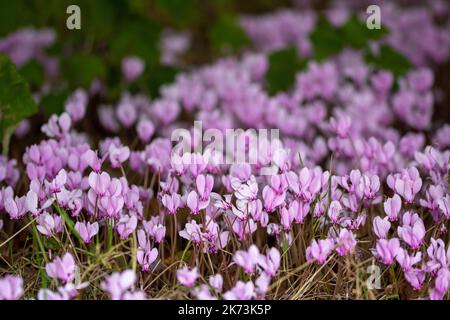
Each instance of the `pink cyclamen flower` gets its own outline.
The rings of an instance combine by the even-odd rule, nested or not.
[[[5,210],[9,215],[12,220],[16,220],[21,218],[26,214],[27,210],[26,197],[17,197],[17,196],[14,198],[8,198],[4,200],[4,206]]]
[[[386,239],[381,239],[377,240],[376,249],[376,250],[378,257],[384,264],[389,265],[393,262],[398,253],[400,247],[400,243],[398,238],[393,238],[388,240]]]
[[[328,216],[330,219],[332,223],[337,223],[340,215],[343,210],[341,203],[339,201],[333,200],[330,204],[328,211]]]
[[[175,214],[178,208],[181,206],[182,200],[180,195],[176,193],[174,193],[170,195],[166,194],[162,196],[162,201],[161,199],[162,204],[166,207],[170,215],[171,214]]]
[[[125,294],[129,293],[134,284],[136,280],[136,273],[132,270],[126,270],[120,273],[117,272],[107,276],[101,284],[101,289],[107,292],[110,296],[112,300],[123,300]]]
[[[388,216],[390,221],[394,221],[398,219],[398,215],[401,209],[402,202],[400,197],[396,194],[391,198],[388,198],[384,203],[384,210],[387,215]]]
[[[73,280],[75,276],[76,266],[73,257],[70,253],[66,253],[62,258],[58,257],[53,260],[53,262],[47,264],[45,268],[47,275],[54,279],[59,279],[65,283],[69,282]]]
[[[72,123],[71,117],[65,112],[59,116],[57,115],[52,115],[49,120],[48,123],[42,126],[42,132],[46,134],[49,138],[56,138],[60,139],[64,137],[69,133]]]
[[[109,158],[111,165],[113,168],[117,168],[121,167],[122,163],[126,162],[129,159],[130,155],[130,150],[128,147],[124,146],[119,146],[119,147],[112,143],[109,147]]]
[[[73,122],[77,122],[83,119],[84,115],[85,115],[88,102],[88,97],[87,93],[83,90],[82,89],[78,89],[68,98],[65,104],[65,110],[70,116]]]
[[[17,276],[8,275],[0,279],[0,300],[17,300],[22,296],[23,292],[23,281],[21,277]]]
[[[404,273],[405,278],[408,282],[413,288],[413,289],[417,291],[421,289],[422,286],[425,279],[426,274],[424,270],[418,269],[414,269],[414,268]]]
[[[201,210],[205,209],[209,204],[209,198],[206,200],[202,200],[196,191],[191,191],[188,195],[186,201],[186,203],[189,208],[194,215],[198,214]]]
[[[130,215],[123,215],[119,220],[119,221],[116,227],[121,239],[123,240],[127,239],[132,232],[136,229],[137,225],[137,217],[133,215],[129,216]]]
[[[80,222],[78,221],[75,225],[75,229],[85,243],[90,243],[91,239],[98,233],[99,229],[98,221],[91,224],[90,222]]]
[[[129,57],[125,57],[122,61],[122,72],[124,76],[127,81],[132,81],[139,77],[143,72],[145,68],[145,62],[141,58],[134,56],[127,56]]]
[[[245,283],[244,282],[239,280],[233,288],[222,295],[225,300],[249,300],[253,298],[255,294],[255,288],[253,282],[250,281]]]
[[[413,265],[421,261],[422,257],[422,253],[421,252],[417,252],[416,254],[412,256],[408,254],[408,251],[402,248],[399,248],[399,249],[396,256],[397,263],[398,262],[402,268],[404,272],[407,272],[411,269]]]
[[[279,269],[281,258],[280,252],[275,248],[270,248],[272,249],[268,249],[266,255],[260,254],[262,255],[259,255],[258,263],[268,277],[273,277],[275,276],[278,269]]]
[[[411,212],[406,212],[403,217],[403,226],[398,226],[397,232],[400,238],[407,243],[410,247],[414,249],[418,249],[421,245],[426,233],[425,227],[422,219],[419,218],[417,214],[411,215]]]
[[[246,273],[250,273],[254,272],[260,258],[260,253],[258,247],[255,245],[251,245],[248,250],[249,251],[240,250],[236,251],[233,256],[233,261],[238,265],[242,267]]]
[[[192,287],[195,283],[199,275],[196,267],[194,267],[191,271],[186,265],[184,268],[178,269],[176,274],[177,276],[178,281],[184,286],[188,287]]]
[[[201,174],[196,177],[196,183],[197,191],[199,196],[202,201],[207,201],[211,192],[213,188],[214,183],[213,176],[209,175],[203,175]]]
[[[149,242],[146,234],[144,230],[140,229],[137,233],[139,246],[137,252],[137,259],[138,263],[142,266],[143,271],[147,271],[149,270],[151,265],[156,259],[158,254],[158,250],[155,248],[152,249]]]
[[[308,262],[316,261],[320,264],[324,264],[326,261],[329,255],[332,251],[334,246],[334,241],[330,239],[322,239],[317,241],[313,240],[309,247],[306,250],[306,257]]]
[[[407,203],[413,203],[414,197],[420,190],[422,186],[422,180],[418,171],[416,167],[412,167],[407,169],[403,169],[402,173],[387,176],[387,183],[389,187],[404,198]]]
[[[209,284],[214,291],[217,292],[217,293],[222,291],[223,283],[223,279],[222,275],[218,274],[217,275],[211,276],[209,278]]]
[[[387,235],[391,226],[391,224],[388,220],[388,217],[382,218],[378,216],[374,218],[373,223],[373,229],[375,233],[378,238],[387,238]]]
[[[153,135],[155,131],[155,127],[153,123],[148,119],[141,119],[137,124],[136,128],[138,135],[139,139],[144,143],[148,143]]]
[[[338,237],[336,241],[337,246],[336,251],[340,256],[345,256],[345,255],[353,252],[356,246],[357,242],[353,233],[347,229],[343,228],[340,232]]]
[[[44,212],[44,213],[38,216],[37,221],[38,225],[36,226],[37,230],[45,236],[50,237],[59,233],[63,231],[63,222],[60,216],[54,215],[52,215],[46,212]]]

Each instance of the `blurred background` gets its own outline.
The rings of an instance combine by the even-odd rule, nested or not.
[[[288,89],[294,81],[295,73],[313,60],[321,61],[347,47],[365,51],[365,60],[380,68],[390,70],[398,77],[413,65],[431,67],[435,72],[437,96],[434,117],[435,123],[448,122],[450,118],[449,105],[449,61],[450,52],[449,3],[444,0],[416,1],[396,1],[254,0],[250,1],[230,0],[29,0],[16,1],[0,0],[0,54],[4,54],[16,65],[21,77],[27,82],[37,102],[39,110],[38,117],[64,111],[64,103],[72,91],[78,88],[94,91],[103,89],[99,103],[112,103],[118,100],[124,90],[134,93],[139,92],[156,98],[163,84],[172,82],[179,73],[214,61],[219,58],[253,50],[266,53],[271,66],[266,78],[267,90],[272,94]],[[123,82],[121,71],[123,59],[128,56],[137,57],[145,62],[145,72],[137,80],[127,84]],[[368,30],[365,25],[367,5],[377,3],[382,9],[382,30]],[[70,30],[66,27],[67,7],[74,4],[81,8],[81,30]],[[374,44],[382,48],[378,56],[374,55]],[[92,121],[96,122],[97,113],[92,110]],[[96,125],[87,131],[101,131]]]

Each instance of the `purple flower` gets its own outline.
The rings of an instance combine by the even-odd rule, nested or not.
[[[85,115],[86,110],[88,102],[88,97],[87,93],[83,90],[82,89],[78,89],[70,96],[66,102],[65,106],[65,110],[70,116],[73,122],[77,122],[81,120]]]
[[[255,294],[255,288],[253,282],[250,281],[245,283],[242,281],[238,281],[234,287],[230,290],[226,292],[222,295],[225,300],[249,300],[253,298]]]
[[[122,72],[126,80],[130,82],[134,80],[140,76],[143,72],[145,68],[145,62],[141,59],[139,57],[133,56],[127,56],[129,57],[125,57],[122,61]]]
[[[383,239],[387,238],[388,233],[391,226],[391,224],[388,220],[388,217],[382,218],[378,216],[374,218],[373,223],[373,228],[375,233],[378,238],[383,238]]]
[[[38,216],[37,220],[38,224],[36,228],[41,233],[47,237],[50,237],[55,235],[63,231],[63,223],[60,216],[54,215],[52,215],[46,212],[44,212],[44,213],[39,216]]]
[[[170,195],[166,194],[162,196],[162,201],[161,199],[162,204],[166,207],[170,214],[175,214],[177,210],[181,205],[182,200],[180,195],[176,193],[174,193]]]
[[[412,215],[410,212],[406,212],[403,217],[403,226],[399,226],[397,230],[399,237],[409,245],[413,249],[418,249],[421,245],[426,233],[425,227],[423,221],[419,218],[417,214]]]
[[[90,243],[91,239],[98,233],[99,229],[98,221],[91,224],[90,222],[76,222],[75,226],[74,227],[75,229],[78,233],[85,243]]]
[[[22,278],[18,276],[6,275],[5,277],[1,278],[0,279],[0,300],[17,300],[22,296],[23,292],[23,282]]]
[[[376,252],[378,257],[384,264],[389,265],[393,262],[399,251],[400,245],[399,239],[397,238],[393,238],[391,239],[381,239],[377,240],[376,248]]]
[[[148,143],[153,135],[155,131],[155,128],[153,123],[148,119],[143,119],[138,122],[138,123],[136,127],[137,132],[140,139],[143,143]]]
[[[313,240],[311,244],[307,247],[306,252],[306,258],[308,262],[316,261],[320,264],[324,264],[326,261],[329,255],[332,251],[334,247],[334,241],[330,239],[322,239],[317,241]]]
[[[176,273],[178,281],[184,286],[188,287],[192,287],[195,283],[199,275],[196,267],[190,270],[186,265],[184,268],[178,269]]]
[[[158,255],[158,250],[155,248],[152,249],[149,242],[146,234],[144,230],[140,229],[137,233],[139,246],[137,252],[137,259],[138,263],[142,266],[143,271],[147,271],[149,270],[151,265],[156,259]]]
[[[116,227],[121,239],[123,240],[127,239],[132,232],[136,229],[137,225],[137,220],[136,216],[132,215],[131,216],[127,215],[124,215],[120,217],[119,222],[118,222]]]
[[[129,148],[125,146],[121,146],[117,147],[116,145],[112,144],[111,144],[108,151],[109,153],[109,159],[113,168],[117,168],[121,167],[122,163],[123,163],[128,160],[128,159],[130,155],[130,150]]]
[[[400,197],[396,194],[391,198],[388,198],[384,203],[384,210],[386,214],[387,214],[390,221],[395,221],[398,219],[398,215],[401,209],[402,202]]]
[[[217,275],[211,276],[209,278],[209,284],[213,289],[217,293],[222,291],[223,283],[223,279],[222,275],[218,274]]]
[[[73,280],[75,276],[76,268],[75,262],[72,255],[70,253],[66,253],[62,258],[58,257],[53,260],[53,262],[47,264],[45,268],[46,272],[50,277],[54,279],[58,279],[65,283],[69,282]]]
[[[397,262],[400,264],[404,272],[408,272],[412,267],[415,264],[421,261],[422,256],[422,252],[417,252],[414,256],[410,256],[406,250],[402,248],[399,248],[396,257]]]
[[[272,249],[268,249],[266,255],[261,254],[260,256],[259,254],[258,262],[259,266],[263,269],[265,274],[270,277],[274,277],[279,268],[280,264],[281,258],[280,252],[275,248],[270,248]]]
[[[246,273],[252,273],[254,272],[259,260],[260,260],[260,254],[259,249],[255,245],[251,245],[248,250],[248,251],[239,250],[234,253],[233,257],[233,261],[238,265],[242,267]]]
[[[340,256],[345,256],[345,255],[353,252],[355,247],[356,247],[357,242],[353,233],[347,229],[343,228],[340,232],[338,237],[336,241],[337,246],[336,251]]]
[[[133,292],[129,291],[131,290],[136,280],[136,273],[132,270],[126,270],[120,273],[117,272],[107,276],[101,284],[101,289],[107,292],[110,296],[112,300],[124,300],[128,295]]]

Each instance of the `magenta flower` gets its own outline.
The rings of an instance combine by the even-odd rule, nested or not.
[[[137,124],[136,128],[138,135],[139,139],[144,143],[148,143],[153,135],[155,131],[155,127],[153,123],[148,119],[141,119]]]
[[[78,89],[69,97],[65,104],[65,110],[70,116],[73,122],[77,122],[84,118],[85,115],[88,102],[88,97],[87,93],[83,90],[82,89]]]
[[[337,223],[340,215],[343,210],[341,203],[339,201],[333,200],[330,204],[328,211],[328,216],[330,219],[332,223]]]
[[[23,281],[21,277],[17,276],[8,275],[0,279],[0,300],[18,300],[23,294]]]
[[[199,276],[196,266],[192,269],[190,269],[186,266],[182,268],[177,270],[176,275],[177,273],[177,278],[181,285],[188,287],[192,287],[195,283]]]
[[[391,239],[381,239],[377,240],[376,249],[377,255],[380,260],[385,264],[388,265],[392,264],[398,253],[400,248],[400,243],[398,238],[393,238]]]
[[[329,255],[332,251],[334,247],[334,241],[330,239],[322,239],[317,241],[313,240],[311,244],[307,247],[306,252],[306,258],[308,262],[312,262],[315,261],[320,264],[324,264],[326,261]]]
[[[196,177],[196,182],[197,190],[199,197],[201,201],[207,201],[211,192],[213,188],[214,183],[213,176],[209,175],[203,175],[201,174]]]
[[[401,199],[396,193],[392,198],[388,198],[384,203],[384,210],[387,215],[388,216],[390,221],[396,221],[398,218],[398,214],[400,213],[402,202],[401,203]]]
[[[338,237],[336,241],[337,246],[336,251],[340,256],[344,256],[353,252],[356,246],[357,242],[355,237],[353,233],[347,229],[343,228],[340,232]]]
[[[13,198],[12,197],[4,199],[4,206],[5,210],[9,215],[11,219],[16,220],[22,218],[27,212],[27,210],[26,197],[17,197]]]
[[[117,231],[119,234],[121,239],[124,240],[128,238],[131,233],[135,230],[137,226],[137,221],[138,223],[136,216],[132,215],[131,216],[127,215],[124,215],[120,217],[119,222],[118,222],[116,227]]]
[[[139,246],[137,252],[137,259],[138,263],[142,266],[143,271],[148,271],[153,262],[157,259],[158,254],[158,250],[155,248],[152,249],[149,242],[146,234],[144,230],[140,229],[137,233]]]
[[[134,56],[127,56],[129,57],[125,57],[122,61],[122,73],[126,80],[130,82],[138,78],[143,72],[145,68],[145,63],[141,58]]]
[[[170,195],[166,194],[162,196],[162,200],[161,201],[162,203],[167,209],[170,214],[175,214],[177,210],[181,205],[182,202],[180,194],[174,193]]]
[[[421,261],[422,257],[422,253],[421,252],[417,252],[414,256],[409,255],[407,251],[408,250],[402,249],[404,248],[399,248],[399,249],[396,256],[397,263],[398,262],[402,268],[404,272],[408,272],[412,267],[415,264]]]
[[[47,137],[60,139],[66,136],[70,130],[72,125],[72,121],[68,113],[64,113],[59,116],[55,115],[52,115],[49,120],[48,123],[42,126],[42,132],[49,136]]]
[[[382,218],[378,216],[374,218],[373,223],[373,229],[377,237],[380,238],[386,239],[390,228],[392,224],[388,221],[388,217]]]
[[[131,270],[126,270],[120,273],[117,272],[107,276],[101,284],[101,289],[107,292],[110,296],[112,300],[125,300],[126,298],[131,299],[143,296],[139,291],[133,293],[131,290],[136,280],[136,274]]]
[[[54,279],[58,279],[65,283],[69,282],[73,280],[75,276],[76,268],[75,262],[72,255],[70,253],[66,253],[62,258],[58,257],[54,259],[52,263],[47,263],[45,269],[48,276]]]
[[[54,215],[52,215],[46,212],[42,213],[39,217],[38,215],[37,221],[38,225],[36,227],[38,231],[44,235],[44,236],[49,237],[53,236],[63,231],[63,222],[60,216]]]
[[[75,226],[74,227],[75,229],[78,233],[85,243],[90,243],[91,239],[98,233],[99,229],[98,221],[91,224],[90,222],[76,222]]]
[[[407,203],[412,203],[416,194],[419,192],[422,186],[422,179],[421,179],[418,171],[415,167],[411,167],[411,168],[403,170],[401,174],[389,175],[387,178],[387,183],[389,187],[404,198]]]
[[[420,290],[422,286],[425,279],[426,274],[423,270],[419,269],[411,269],[403,274],[405,275],[405,278],[415,291],[416,290]]]
[[[209,204],[209,198],[206,200],[202,200],[196,191],[191,191],[188,195],[186,201],[186,203],[188,207],[194,215],[198,214],[201,210],[205,209]]]
[[[248,251],[239,250],[234,253],[233,257],[233,261],[238,265],[242,267],[246,273],[253,273],[255,270],[255,268],[258,264],[259,259],[260,261],[260,254],[259,249],[255,245],[251,245],[248,250]]]
[[[260,254],[258,259],[258,263],[259,265],[263,270],[266,275],[270,277],[274,277],[276,274],[280,266],[281,256],[279,251],[275,248],[270,248],[272,249],[268,249],[266,255]]]
[[[250,281],[245,283],[242,281],[238,281],[234,287],[230,290],[226,292],[222,295],[225,300],[249,300],[253,298],[255,294],[255,288],[253,282]]]
[[[409,245],[413,249],[418,249],[421,245],[426,233],[425,227],[423,222],[417,214],[411,214],[410,212],[406,212],[403,217],[403,226],[399,226],[397,230],[399,237]]]
[[[209,284],[217,294],[218,293],[222,291],[223,283],[223,279],[222,275],[218,274],[217,275],[211,276],[209,278]]]
[[[121,165],[129,159],[130,154],[130,150],[129,148],[125,146],[121,146],[117,147],[116,145],[112,144],[111,144],[108,151],[109,153],[109,159],[113,168],[117,168],[121,167]]]

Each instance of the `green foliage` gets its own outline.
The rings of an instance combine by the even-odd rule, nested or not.
[[[366,54],[365,58],[366,62],[372,64],[378,68],[392,71],[394,75],[398,77],[404,75],[412,66],[408,59],[394,49],[387,45],[382,45],[379,49],[379,53],[376,55],[370,52]]]
[[[159,67],[150,68],[146,73],[144,77],[151,97],[153,98],[159,96],[159,90],[162,85],[173,82],[177,74],[178,70],[174,68],[166,66],[157,66]]]
[[[218,20],[213,26],[210,32],[209,36],[213,47],[216,51],[221,52],[224,50],[231,50],[235,51],[241,48],[250,44],[250,40],[244,31],[240,26],[238,22],[236,17],[232,15],[222,15]]]
[[[385,35],[388,31],[384,28],[371,30],[355,16],[352,16],[346,23],[339,27],[333,26],[328,20],[323,17],[320,17],[314,31],[309,35],[314,48],[314,56],[315,60],[320,61],[337,54],[346,47],[351,47],[357,49],[363,49],[367,47],[369,41],[378,39]]]
[[[266,75],[267,88],[270,94],[274,94],[278,92],[287,90],[291,88],[295,81],[296,73],[306,67],[306,62],[298,57],[298,54],[295,48],[288,48],[273,52],[269,56],[269,68]]]
[[[42,97],[39,104],[40,109],[44,111],[47,115],[58,114],[62,114],[64,111],[64,106],[69,94],[68,90],[52,90],[50,93]]]
[[[43,82],[44,80],[44,69],[42,65],[35,60],[30,61],[20,68],[19,72],[22,77],[29,83],[30,87],[35,88],[39,88]]]
[[[193,22],[198,14],[198,10],[195,6],[202,5],[197,2],[199,1],[191,0],[156,0],[156,7],[159,11],[163,15],[167,16],[169,21],[174,25],[181,28],[186,27]]]
[[[63,77],[68,80],[72,87],[88,87],[94,79],[101,79],[105,77],[107,71],[105,66],[102,60],[98,56],[86,54],[74,54],[67,58],[62,61],[62,67]]]
[[[22,120],[27,117],[32,115],[38,111],[37,107],[31,94],[27,83],[21,76],[17,70],[15,65],[4,55],[0,55],[0,137],[4,137],[5,131],[12,128]]]

